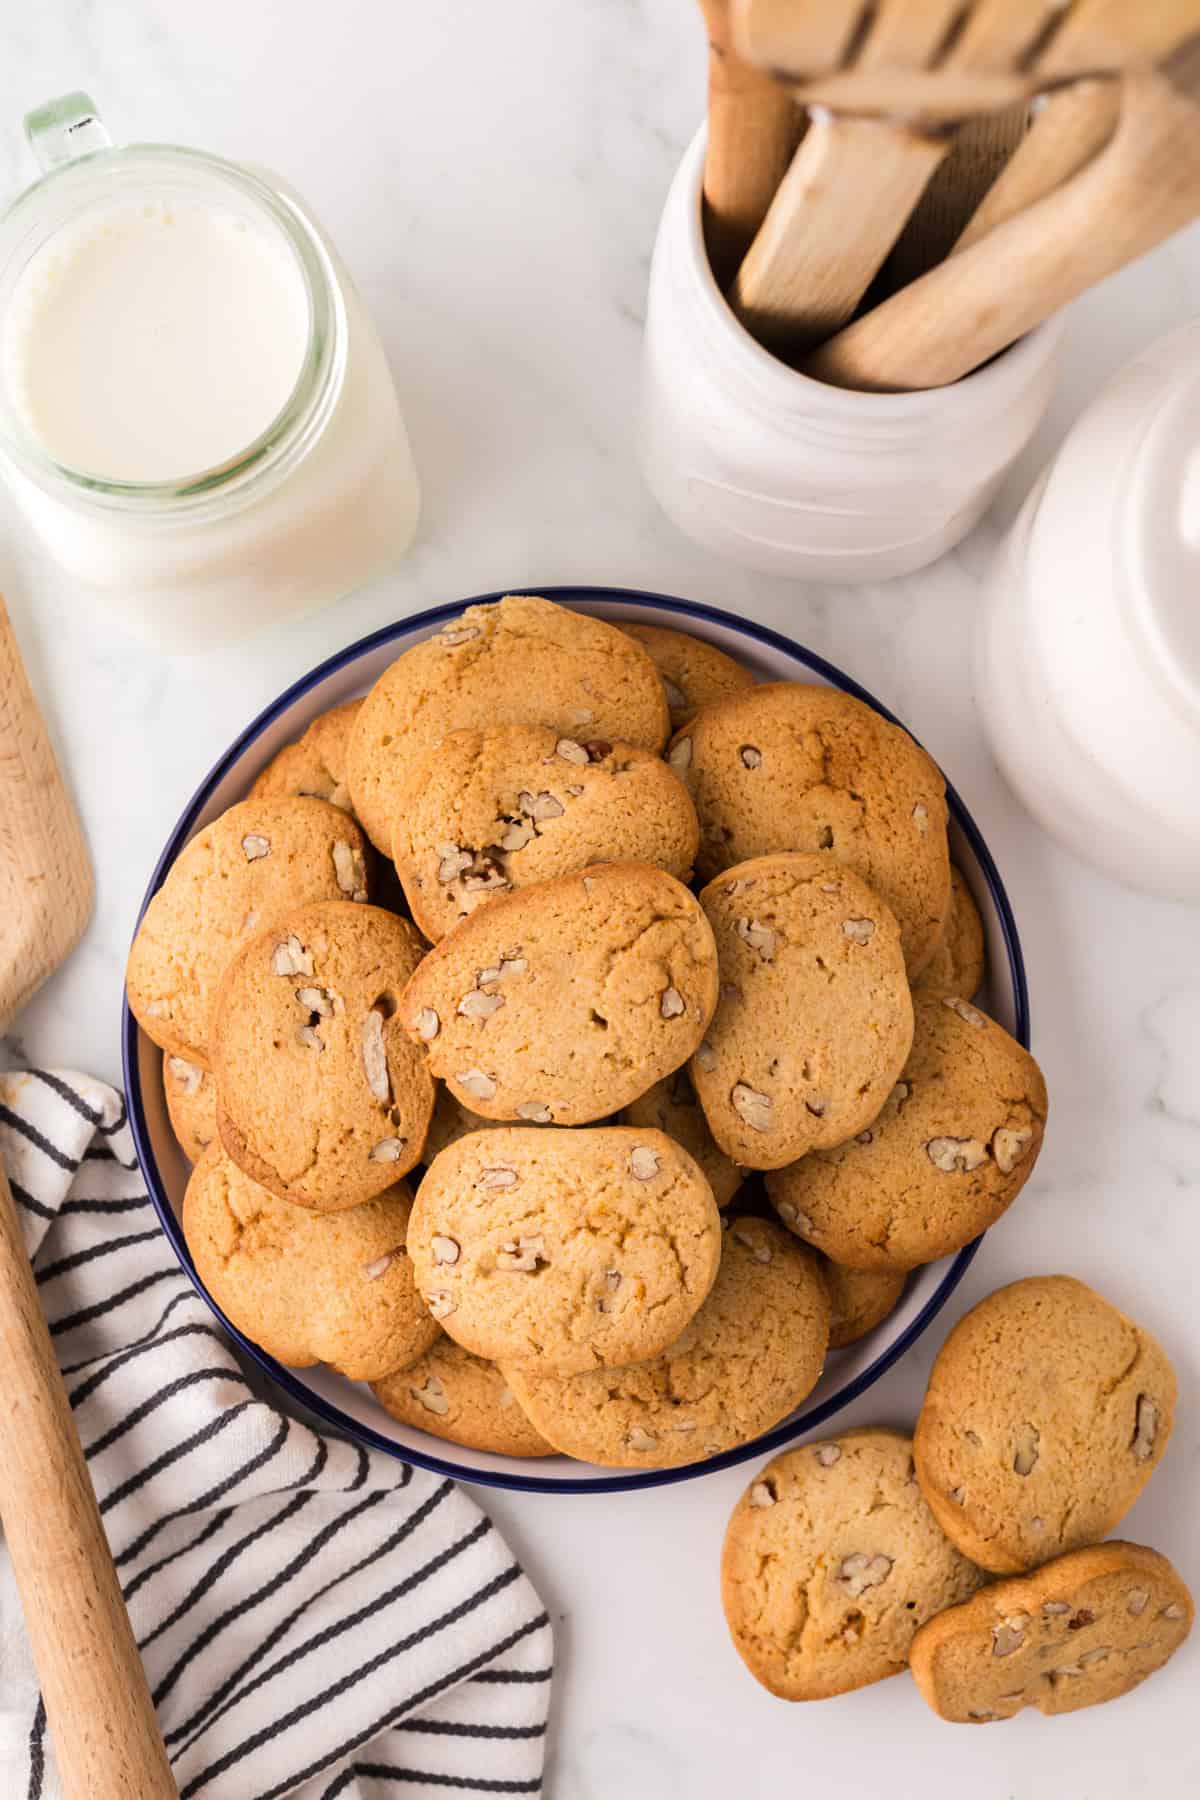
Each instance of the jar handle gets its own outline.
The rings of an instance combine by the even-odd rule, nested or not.
[[[90,96],[81,92],[75,92],[48,102],[26,115],[24,122],[25,135],[44,174],[77,159],[111,147],[112,140]]]

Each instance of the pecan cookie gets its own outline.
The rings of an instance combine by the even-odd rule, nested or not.
[[[179,854],[142,917],[130,952],[126,980],[129,1007],[147,1035],[165,1051],[209,1068],[212,1013],[219,981],[238,950],[289,908],[312,901],[368,898],[363,839],[358,827],[344,812],[319,799],[288,797],[240,802],[198,833]]]
[[[205,1151],[187,1183],[182,1218],[185,1237],[200,1280],[233,1325],[269,1354],[291,1368],[325,1362],[353,1380],[374,1380],[415,1361],[434,1342],[438,1331],[417,1294],[405,1245],[412,1196],[403,1182],[354,1209],[327,1218],[291,1205],[254,1183],[216,1144]]]
[[[661,759],[649,751],[588,736],[586,740],[540,726],[508,725],[452,732],[416,765],[411,780],[395,797],[392,854],[414,921],[433,943],[493,896],[604,862],[643,862],[660,866],[683,881],[689,880],[698,841],[698,827],[689,794]]]
[[[691,720],[699,709],[754,684],[755,678],[751,672],[712,644],[686,633],[653,625],[623,623],[620,629],[643,646],[658,670],[669,708],[671,731],[676,731]]]
[[[735,866],[704,889],[699,899],[716,939],[721,975],[720,1004],[690,1066],[695,1087],[717,1144],[733,1161],[751,1168],[778,1169],[817,1147],[833,1146],[865,1128],[880,1110],[907,1056],[912,1038],[912,1005],[896,921],[886,905],[850,870],[816,853],[769,855]]]
[[[907,1666],[915,1631],[928,1619],[974,1594],[984,1577],[943,1535],[913,1476],[912,1442],[897,1431],[863,1428],[783,1453],[767,1465],[738,1502],[726,1530],[721,1565],[722,1603],[734,1646],[754,1677],[774,1695],[796,1701],[827,1699],[899,1673]]]
[[[284,747],[259,774],[250,790],[252,798],[298,795],[320,798],[346,811],[353,811],[345,774],[347,752],[351,730],[363,702],[354,700],[318,715],[297,741]]]
[[[429,639],[407,650],[386,670],[365,700],[351,736],[346,769],[355,811],[377,848],[388,855],[397,794],[427,751],[454,729],[512,723],[545,725],[574,738],[627,743],[658,752],[669,731],[667,706],[654,665],[641,647],[614,626],[535,596],[508,595],[495,604],[472,606]]]
[[[163,1061],[163,1086],[169,1120],[174,1134],[188,1160],[194,1164],[217,1137],[217,1096],[215,1079],[211,1072],[178,1056],[165,1055]]]
[[[441,1332],[431,1348],[413,1364],[371,1385],[376,1398],[392,1418],[462,1446],[510,1457],[544,1457],[555,1453],[526,1418],[498,1367],[468,1351]]]
[[[899,726],[891,724],[863,703],[833,688],[795,683],[760,684],[703,709],[672,742],[667,759],[691,790],[702,829],[696,869],[705,881],[749,858],[777,851],[824,851],[859,874],[890,908],[899,922],[909,975],[914,979],[929,961],[943,933],[950,892],[944,781],[935,764]]]
[[[912,1643],[911,1672],[932,1711],[950,1721],[976,1724],[1011,1718],[1028,1705],[1049,1716],[1074,1711],[1120,1697],[1164,1665],[1189,1635],[1195,1614],[1189,1590],[1168,1560],[1157,1552],[1132,1543],[1113,1541],[1069,1553],[1027,1575],[999,1581],[923,1625]]]
[[[433,1107],[433,1085],[423,1053],[408,1042],[394,1015],[401,990],[420,960],[423,947],[411,925],[378,908],[331,902],[293,909],[239,953],[221,984],[212,1039],[219,1096],[218,1124],[224,1148],[251,1177],[287,1201],[324,1212],[354,1207],[383,1191],[419,1160]]]
[[[918,990],[914,995],[914,1034],[910,1055],[882,1110],[855,1136],[833,1148],[821,1149],[768,1176],[768,1194],[785,1224],[839,1263],[862,1269],[903,1271],[933,1261],[971,1242],[1002,1217],[1032,1172],[1041,1146],[1047,1110],[1047,1090],[1037,1063],[1004,1029],[967,1002]]]
[[[642,864],[607,864],[495,898],[444,938],[424,960],[404,991],[398,1016],[416,1043],[427,1046],[430,1066],[463,1104],[489,1118],[581,1125],[612,1113],[687,1060],[703,1036],[717,999],[717,961],[711,930],[694,896],[668,873]]]
[[[718,1207],[726,1207],[742,1185],[745,1173],[717,1145],[713,1138],[686,1068],[681,1068],[672,1075],[657,1082],[620,1112],[619,1122],[634,1127],[650,1126],[664,1132],[687,1150],[699,1165],[711,1187]]]
[[[869,1333],[893,1311],[903,1294],[906,1278],[903,1272],[855,1270],[822,1257],[821,1267],[831,1299],[830,1349],[839,1349],[858,1341]]]
[[[971,998],[982,986],[986,970],[985,936],[981,917],[972,895],[960,871],[952,865],[950,903],[943,935],[929,962],[913,984],[917,990],[944,995]]]
[[[559,1450],[578,1459],[605,1466],[654,1468],[690,1464],[754,1439],[791,1413],[817,1384],[824,1362],[829,1330],[829,1300],[815,1258],[770,1221],[743,1216],[723,1233],[720,1266],[711,1292],[684,1332],[651,1361],[557,1379],[524,1365],[505,1364],[505,1375],[522,1407],[540,1433]]]
[[[459,1139],[435,1159],[420,1184],[407,1239],[418,1288],[446,1332],[476,1354],[563,1375],[652,1358],[680,1333],[710,1291],[721,1254],[719,1217],[706,1179],[688,1154],[660,1132],[609,1127],[573,1132],[516,1126]]]
[[[957,1323],[934,1362],[914,1438],[918,1478],[937,1519],[963,1552],[996,1574],[1024,1571],[1106,1536],[1129,1510],[1165,1452],[1173,1424],[1176,1380],[1168,1358],[1154,1339],[1085,1284],[1064,1275],[1024,1279],[996,1291]]]

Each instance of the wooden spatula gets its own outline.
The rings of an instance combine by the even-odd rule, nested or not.
[[[800,97],[821,104],[736,278],[730,302],[750,331],[766,344],[794,354],[829,337],[852,316],[950,146],[952,126],[968,113],[1013,104],[1043,86],[1092,68],[1115,69],[1154,58],[1200,24],[1200,0],[1163,0],[1140,10],[1113,0],[886,0],[807,0],[803,7],[774,0],[736,0],[737,41],[746,54],[792,80]]]
[[[721,287],[733,275],[764,217],[799,139],[805,118],[787,89],[739,57],[732,43],[729,18],[730,0],[700,0],[709,43],[708,120],[704,183],[705,236],[711,264]]]
[[[0,1166],[0,1517],[16,1574],[65,1800],[173,1800],[176,1791],[34,1281],[9,1183]],[[6,609],[0,600],[0,1028],[74,948],[90,916],[93,891],[89,856],[24,670]]]
[[[919,37],[902,33],[865,55],[884,11],[880,0],[733,0],[734,41],[743,58],[791,85],[799,101],[853,113],[942,123],[1011,105],[1067,80],[1124,70],[1156,59],[1197,30],[1197,0],[958,0],[933,55],[913,51]],[[911,13],[939,21],[947,15],[943,0],[906,0]]]
[[[806,372],[839,385],[878,391],[908,391],[944,385],[965,375],[1083,292],[1200,215],[1200,35],[1177,50],[1159,69],[1141,69],[1122,78],[1121,115],[1109,145],[1067,182],[844,329],[808,359]]]

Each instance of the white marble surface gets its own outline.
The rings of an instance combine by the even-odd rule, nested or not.
[[[1181,1374],[1181,1413],[1172,1452],[1125,1529],[1167,1551],[1200,1586],[1200,1334],[1193,1291],[1200,1239],[1200,916],[1116,889],[1054,848],[1005,791],[977,734],[967,669],[977,582],[997,532],[1039,461],[1109,368],[1200,305],[1200,234],[1191,232],[1093,294],[1075,311],[1061,390],[1046,427],[990,521],[942,565],[903,582],[853,591],[752,577],[699,555],[654,511],[631,458],[631,415],[649,246],[668,178],[702,105],[702,44],[690,0],[448,0],[422,7],[369,0],[214,0],[184,8],[165,0],[46,0],[0,16],[0,187],[11,192],[29,176],[18,125],[28,106],[78,85],[92,90],[116,136],[189,142],[284,171],[327,223],[379,321],[395,366],[427,495],[419,542],[396,576],[320,615],[210,658],[167,660],[127,644],[22,543],[6,510],[0,517],[0,578],[84,815],[100,878],[97,916],[83,947],[18,1024],[8,1054],[77,1065],[116,1079],[122,961],[137,902],[158,849],[192,788],[233,734],[286,683],[334,649],[385,620],[477,590],[577,580],[651,587],[725,605],[780,628],[847,668],[902,715],[943,762],[993,845],[1013,899],[1029,963],[1035,1038],[1054,1101],[1045,1154],[1019,1208],[989,1239],[944,1324],[997,1284],[1023,1274],[1064,1270],[1089,1280],[1161,1334]],[[717,1598],[717,1559],[725,1518],[743,1482],[737,1471],[644,1496],[563,1500],[495,1496],[492,1507],[540,1584],[558,1624],[559,1666],[548,1791],[557,1800],[726,1800],[785,1791],[1031,1800],[1194,1794],[1200,1786],[1200,1744],[1194,1720],[1200,1641],[1164,1676],[1117,1706],[1046,1724],[1026,1715],[1003,1733],[957,1731],[933,1721],[906,1678],[819,1707],[789,1708],[754,1685],[728,1646]],[[910,1421],[941,1329],[851,1410],[848,1421]]]

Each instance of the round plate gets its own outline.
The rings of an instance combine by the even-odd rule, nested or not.
[[[765,1455],[811,1432],[866,1389],[907,1351],[947,1301],[975,1254],[979,1243],[913,1273],[898,1308],[865,1339],[831,1355],[821,1381],[800,1410],[761,1438],[703,1462],[660,1471],[614,1472],[558,1457],[524,1461],[453,1446],[390,1419],[366,1388],[324,1368],[290,1371],[253,1344],[224,1317],[196,1276],[178,1220],[189,1169],[169,1127],[163,1090],[161,1055],[126,1010],[123,1023],[124,1070],[133,1135],[148,1188],[167,1236],[194,1284],[240,1346],[293,1399],[365,1446],[467,1482],[533,1491],[594,1492],[634,1489],[678,1482]],[[183,812],[150,879],[144,907],[184,845],[196,832],[245,794],[262,767],[318,714],[366,691],[401,651],[432,634],[466,606],[501,599],[496,592],[432,609],[366,637],[317,667],[287,690],[244,731],[211,771]],[[814,681],[848,691],[888,718],[895,717],[841,671],[776,632],[707,606],[653,593],[593,587],[531,589],[562,604],[612,620],[675,626],[714,643],[765,679]],[[951,853],[970,886],[984,921],[990,965],[985,1007],[1027,1048],[1030,1034],[1026,982],[1016,925],[998,871],[978,829],[953,789],[949,787]]]

